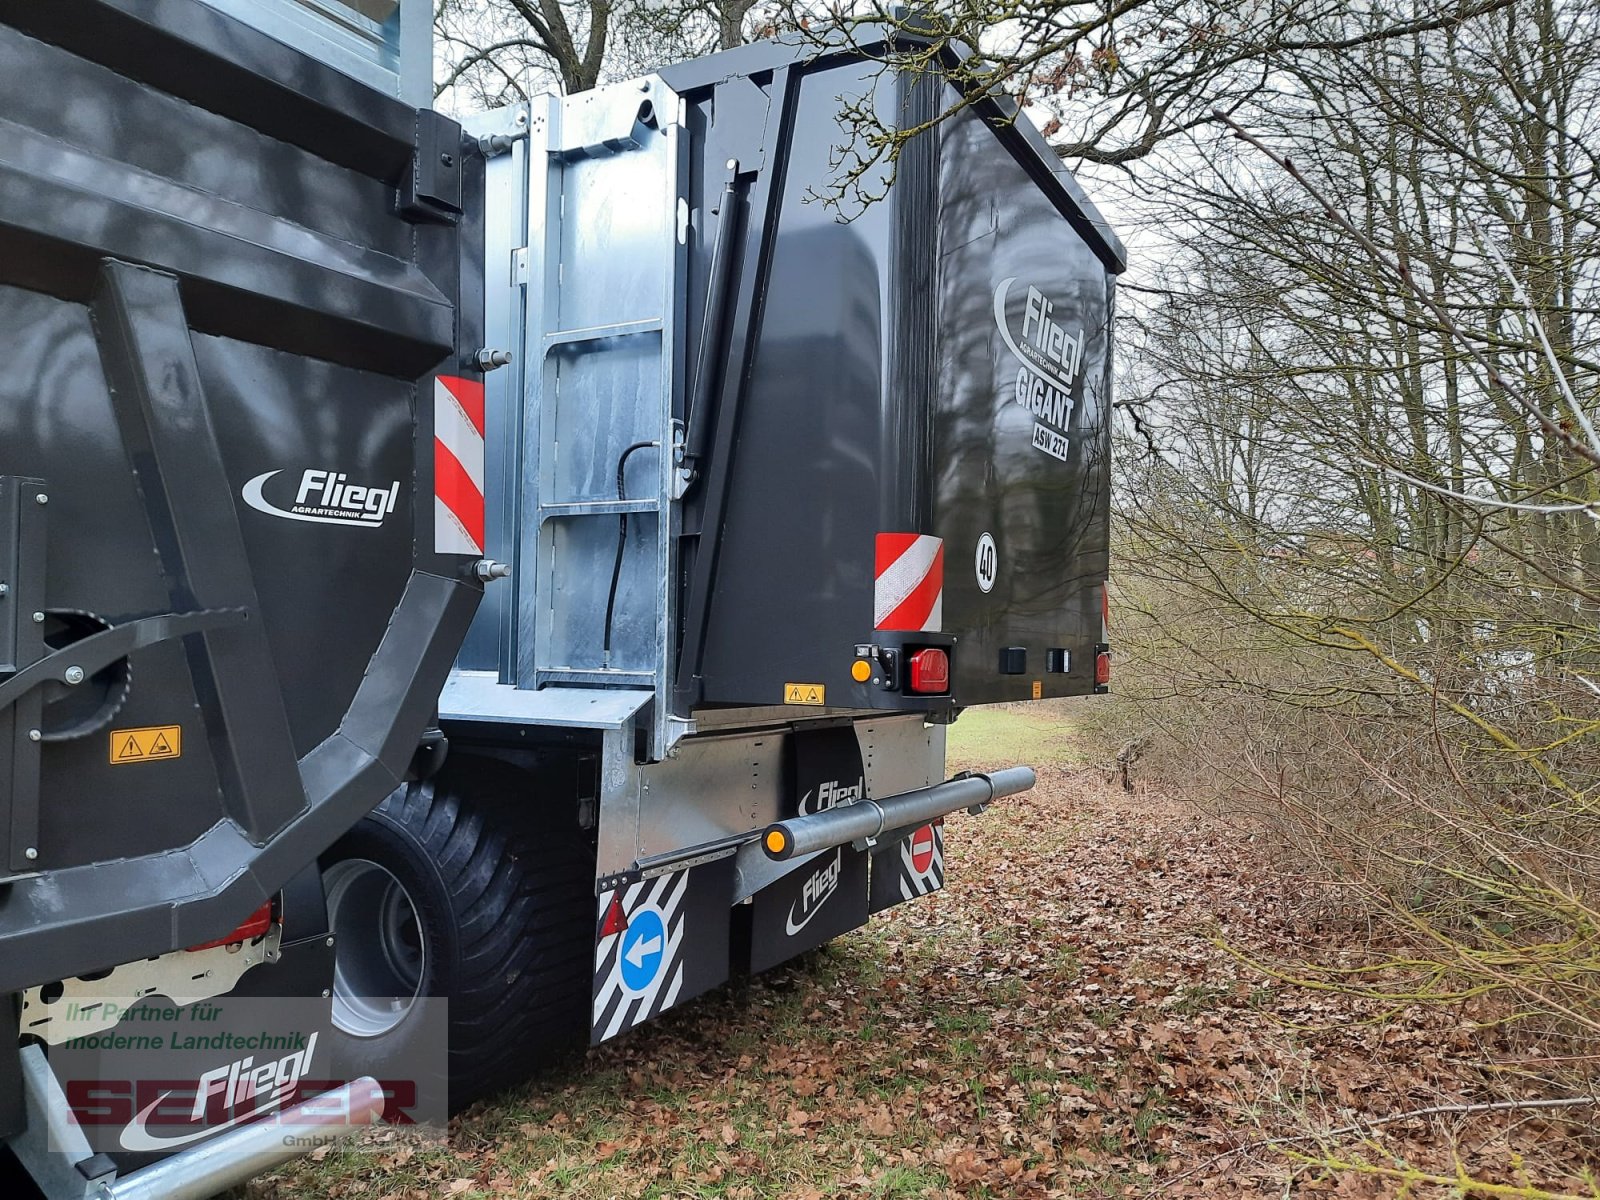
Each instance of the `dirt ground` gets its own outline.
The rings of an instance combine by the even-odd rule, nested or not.
[[[1531,1185],[1581,1197],[1600,1196],[1583,1171],[1581,1130],[1550,1111],[1395,1115],[1490,1099],[1484,1068],[1515,1057],[1471,1012],[1385,1008],[1287,984],[1240,961],[1288,962],[1336,935],[1308,932],[1247,834],[1211,819],[1183,799],[1110,789],[1099,772],[1075,763],[1068,720],[1015,710],[964,716],[951,750],[960,766],[1041,763],[1039,788],[978,818],[956,815],[947,825],[950,885],[940,897],[902,907],[788,968],[723,989],[589,1055],[582,1067],[473,1109],[452,1126],[449,1148],[412,1149],[392,1140],[325,1155],[248,1187],[248,1197],[796,1197],[1295,1197],[1531,1196]],[[1462,1173],[1498,1184],[1490,1191],[1450,1184]]]

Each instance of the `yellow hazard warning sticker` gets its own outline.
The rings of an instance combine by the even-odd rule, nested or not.
[[[784,704],[818,706],[825,706],[825,685],[818,683],[785,683]]]
[[[114,730],[109,734],[109,762],[114,765],[174,759],[182,756],[182,726],[172,725],[146,728]]]

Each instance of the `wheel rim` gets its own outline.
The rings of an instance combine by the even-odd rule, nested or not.
[[[391,871],[368,859],[345,859],[324,871],[324,880],[331,928],[335,938],[335,970],[332,1017],[335,1027],[352,1036],[377,1037],[394,1029],[408,1014],[420,994],[427,949],[411,896]]]

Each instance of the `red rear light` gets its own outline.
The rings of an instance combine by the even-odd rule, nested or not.
[[[1095,667],[1095,686],[1108,686],[1111,680],[1111,656],[1109,651],[1101,651],[1096,654]]]
[[[909,690],[916,693],[929,694],[943,693],[949,691],[949,658],[945,649],[929,647],[912,653],[909,660]]]
[[[214,948],[240,942],[249,941],[266,934],[272,925],[272,902],[268,901],[255,911],[231,933],[221,938],[189,947],[190,952]]]

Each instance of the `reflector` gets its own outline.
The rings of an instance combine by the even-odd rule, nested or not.
[[[621,890],[620,886],[613,894],[612,899],[608,907],[599,931],[598,940],[620,933],[628,928],[628,921],[623,909],[621,901]]]
[[[189,951],[198,951],[250,940],[265,935],[272,925],[272,902],[268,901],[262,905],[248,917],[231,933],[221,938],[189,947]]]
[[[926,694],[949,691],[949,656],[943,648],[929,647],[914,652],[909,658],[909,691]]]

